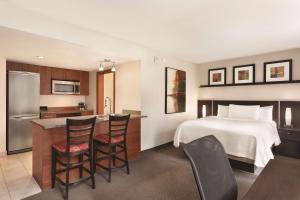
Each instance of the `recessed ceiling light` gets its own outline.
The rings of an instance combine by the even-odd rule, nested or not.
[[[39,59],[44,59],[44,56],[35,56]]]

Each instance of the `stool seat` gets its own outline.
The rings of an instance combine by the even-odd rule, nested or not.
[[[96,136],[95,135],[94,140],[96,140],[100,142],[105,144],[109,144],[109,135],[107,134],[100,134]],[[111,137],[111,142],[112,144],[119,143],[124,141],[124,137],[122,136],[118,136],[114,137]]]
[[[70,153],[74,153],[88,150],[89,148],[89,144],[87,143],[81,143],[83,144],[74,145],[70,145]],[[53,147],[54,149],[62,153],[65,153],[67,150],[67,145],[65,141],[64,143],[62,143],[54,144]]]

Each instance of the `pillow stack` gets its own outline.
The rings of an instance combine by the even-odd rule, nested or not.
[[[273,120],[273,106],[260,107],[259,105],[238,105],[230,104],[229,106],[219,105],[218,106],[218,110],[217,117],[226,118],[238,119],[249,120],[271,121]]]

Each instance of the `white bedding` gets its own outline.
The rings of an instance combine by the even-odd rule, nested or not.
[[[190,120],[182,123],[177,129],[174,138],[174,146],[179,147],[180,143],[188,143],[196,139],[209,135],[213,135],[222,143],[227,154],[240,157],[248,158],[254,160],[257,167],[263,167],[267,164],[269,160],[274,158],[271,148],[272,145],[279,145],[280,141],[275,122],[258,121],[250,120],[242,120],[226,118],[211,117],[201,118],[202,119]]]

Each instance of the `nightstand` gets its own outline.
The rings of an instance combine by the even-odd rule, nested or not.
[[[288,156],[298,158],[300,159],[300,129],[298,128],[278,128],[278,132],[281,140],[281,144],[280,145],[275,147],[274,149],[274,153],[280,155]]]

